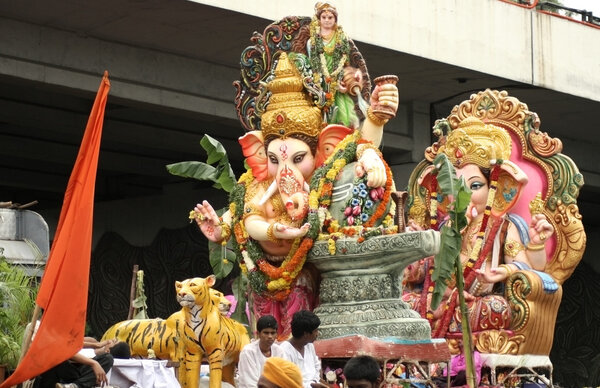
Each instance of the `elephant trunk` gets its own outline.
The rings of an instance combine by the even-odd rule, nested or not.
[[[307,215],[308,211],[308,192],[304,191],[300,191],[295,193],[288,197],[285,203],[285,206],[289,216],[294,221],[302,220]]]

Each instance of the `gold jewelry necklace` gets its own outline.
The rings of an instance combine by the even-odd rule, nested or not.
[[[474,242],[473,240],[480,230],[483,219],[484,218],[480,218],[480,219],[470,223],[463,234],[463,246],[460,252],[468,257],[473,247]]]

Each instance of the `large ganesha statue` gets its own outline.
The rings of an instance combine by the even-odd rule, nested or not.
[[[528,110],[527,106],[505,92],[487,90],[474,95],[454,108],[450,116],[437,122],[434,128],[439,140],[426,150],[426,159],[414,170],[409,183],[409,227],[439,229],[447,220],[449,202],[439,195],[440,189],[433,161],[437,155],[444,154],[472,192],[469,206],[466,211],[467,225],[462,231],[460,254],[469,322],[475,338],[475,348],[482,353],[523,354],[548,355],[552,344],[556,315],[562,292],[561,284],[570,275],[582,256],[585,248],[585,236],[576,201],[583,179],[572,160],[560,153],[563,144],[539,130],[540,122],[536,114]],[[451,279],[438,309],[431,309],[434,263],[433,257],[414,263],[405,270],[405,293],[403,299],[430,321],[433,337],[446,337],[453,344],[460,342],[463,319],[460,313],[455,279]]]
[[[254,318],[271,313],[279,322],[279,338],[286,338],[290,333],[290,324],[293,313],[302,309],[312,310],[317,304],[318,275],[306,262],[307,254],[322,232],[340,233],[345,230],[362,237],[395,231],[392,216],[395,207],[390,199],[394,187],[391,172],[378,149],[384,125],[390,116],[375,110],[375,106],[383,107],[393,115],[398,107],[398,93],[395,84],[376,85],[372,97],[369,90],[368,74],[361,57],[339,29],[336,39],[343,37],[348,53],[336,57],[335,83],[327,70],[311,68],[310,56],[319,54],[305,52],[318,19],[289,17],[267,26],[264,35],[254,34],[255,44],[242,53],[242,81],[237,83],[238,93],[236,101],[241,122],[248,131],[239,141],[249,169],[240,178],[231,193],[229,208],[220,218],[208,202],[202,201],[194,209],[196,222],[209,240],[222,244],[230,239],[242,271],[250,286],[248,300]],[[322,4],[317,7],[318,14],[337,14],[334,8]],[[348,92],[348,88],[355,90],[353,98],[335,99],[332,94]],[[352,115],[336,113],[351,106]],[[334,117],[356,117],[348,122]],[[345,83],[342,77],[346,68],[349,75]],[[357,55],[360,63],[352,67]]]

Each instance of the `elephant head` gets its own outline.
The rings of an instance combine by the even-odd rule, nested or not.
[[[281,138],[277,137],[268,142],[266,149],[262,131],[251,131],[239,139],[243,153],[257,181],[271,180],[272,182],[259,203],[263,204],[278,191],[282,199],[288,213],[292,220],[302,220],[308,212],[308,196],[310,189],[308,183],[315,169],[321,165],[331,154],[339,142],[348,134],[352,133],[352,129],[338,125],[330,125],[322,130],[315,139],[316,149],[308,143],[312,138],[291,136]]]

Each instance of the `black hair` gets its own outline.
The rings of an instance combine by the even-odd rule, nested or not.
[[[127,359],[131,358],[131,354],[130,349],[127,343],[121,341],[116,344],[110,348],[110,354],[114,357],[112,358],[123,359]]]
[[[271,315],[265,315],[260,317],[257,321],[257,330],[259,333],[263,330],[269,328],[276,330],[278,329],[278,325],[276,319]]]
[[[321,322],[318,316],[312,312],[307,310],[301,310],[293,314],[291,325],[292,335],[295,338],[300,338],[306,333],[311,333],[318,328]]]
[[[478,166],[480,171],[482,174],[486,179],[489,186],[489,182],[491,173],[491,169],[489,168],[480,167]]]
[[[343,372],[344,375],[347,380],[359,380],[363,379],[373,383],[378,382],[381,377],[381,370],[378,362],[375,358],[365,355],[360,356],[356,356],[352,358],[345,364]]]

